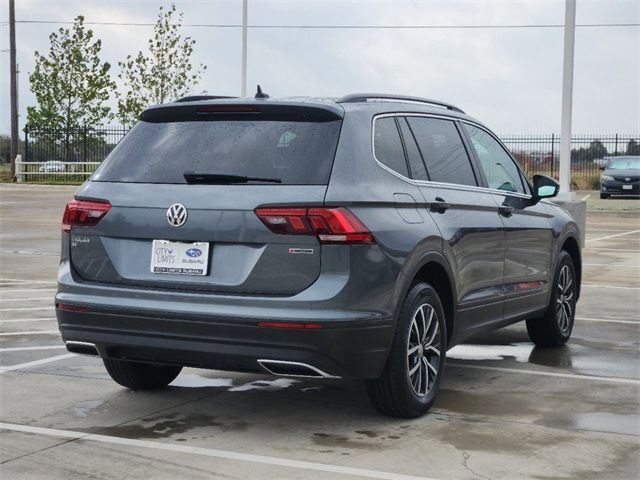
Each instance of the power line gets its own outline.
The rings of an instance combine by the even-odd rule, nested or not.
[[[478,24],[456,25],[268,25],[265,24],[261,25],[248,25],[248,28],[257,29],[356,29],[362,30],[367,29],[409,30],[432,29],[516,29],[521,28],[525,29],[544,28],[564,28],[564,24],[502,24],[482,25]],[[155,23],[123,22],[84,22],[85,25],[109,26],[141,26],[146,27],[155,25]],[[639,27],[640,23],[601,23],[599,24],[577,24],[576,27],[589,28],[616,27]],[[193,24],[181,24],[185,27],[208,28],[242,28],[242,24]],[[35,20],[19,20],[15,23],[26,24],[48,24],[71,25],[75,22],[69,21]]]

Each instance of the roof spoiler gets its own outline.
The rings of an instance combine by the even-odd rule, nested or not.
[[[230,99],[239,97],[227,96],[203,95],[192,95],[190,96],[186,96],[175,100],[175,103],[182,103],[200,101],[207,100]]]

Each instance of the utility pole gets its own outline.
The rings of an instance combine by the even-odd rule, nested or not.
[[[571,173],[571,141],[572,105],[573,83],[574,59],[575,26],[576,4],[576,0],[566,0],[565,7],[563,70],[562,104],[561,119],[560,173],[559,171],[560,189],[559,199],[564,200],[572,200],[573,196],[570,191]]]
[[[247,77],[247,34],[248,12],[248,0],[243,0],[242,23],[242,63],[241,86],[241,97],[246,97]]]
[[[9,19],[10,41],[10,125],[11,133],[10,150],[11,172],[12,178],[15,174],[15,160],[18,153],[18,123],[17,100],[17,77],[16,54],[15,23],[15,7],[14,0],[9,0]]]

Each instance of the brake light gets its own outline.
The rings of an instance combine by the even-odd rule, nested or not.
[[[273,232],[278,234],[301,235],[316,235],[322,244],[343,244],[374,243],[373,236],[363,223],[352,213],[344,207],[326,208],[315,208],[297,207],[293,208],[283,207],[271,207],[267,208],[257,208],[255,212],[262,222]]]
[[[62,223],[62,232],[69,232],[72,226],[79,226],[88,227],[95,226],[106,214],[111,208],[111,204],[108,202],[73,200],[66,205],[63,216]]]
[[[227,114],[260,113],[260,112],[255,106],[245,105],[208,105],[197,108],[197,114]]]

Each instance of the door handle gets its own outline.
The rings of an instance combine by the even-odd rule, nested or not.
[[[451,208],[451,204],[445,201],[445,200],[440,197],[436,197],[435,202],[431,203],[431,210],[440,213],[444,213],[447,209]]]
[[[501,215],[505,217],[510,217],[513,213],[515,209],[513,208],[515,207],[505,206],[500,206],[498,209],[500,215]]]

